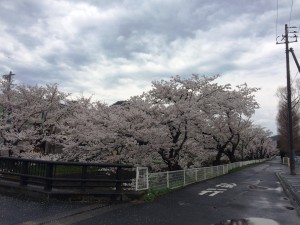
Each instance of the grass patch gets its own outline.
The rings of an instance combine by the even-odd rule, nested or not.
[[[150,202],[164,195],[178,190],[181,189],[185,188],[187,186],[181,186],[183,187],[171,188],[173,189],[167,188],[156,190],[152,189],[148,190],[147,195],[146,193],[143,197],[143,200],[146,202]]]
[[[173,189],[165,188],[166,189],[154,190],[152,189],[148,190],[147,194],[145,194],[143,200],[146,202],[150,202],[159,197],[173,191]]]

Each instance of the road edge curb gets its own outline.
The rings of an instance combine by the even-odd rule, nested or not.
[[[293,187],[286,181],[284,177],[283,178],[279,172],[277,172],[275,173],[284,191],[289,198],[293,203],[299,216],[300,216],[300,198]]]

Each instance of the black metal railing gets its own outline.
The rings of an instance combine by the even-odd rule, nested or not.
[[[116,164],[86,163],[51,161],[27,159],[6,157],[0,157],[0,180],[17,183],[21,186],[29,186],[39,188],[49,192],[56,190],[71,190],[76,192],[87,193],[89,192],[98,193],[109,191],[117,193],[121,193],[124,189],[130,185],[134,176],[134,171],[132,165]]]

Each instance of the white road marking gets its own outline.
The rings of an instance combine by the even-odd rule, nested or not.
[[[218,194],[224,193],[226,191],[230,188],[230,189],[236,187],[234,186],[238,186],[234,183],[222,183],[215,186],[218,188],[207,188],[207,189],[200,192],[199,195],[203,195],[208,194],[208,196],[212,197]],[[219,188],[220,187],[222,188]]]
[[[217,187],[230,188],[232,188],[236,186],[238,186],[234,183],[229,183],[231,184],[226,183],[222,183],[215,186]]]

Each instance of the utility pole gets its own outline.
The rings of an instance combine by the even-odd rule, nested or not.
[[[289,28],[295,28],[297,27],[289,27],[286,23],[285,26],[285,35],[282,35],[282,42],[284,39],[284,42],[276,43],[277,44],[285,44],[286,51],[286,62],[287,82],[287,93],[288,113],[288,142],[290,157],[290,174],[292,175],[296,175],[295,170],[295,156],[293,138],[292,116],[291,94],[290,74],[289,55],[289,43],[296,42],[297,42],[297,40],[296,31],[289,31]],[[289,37],[294,38],[296,38],[296,40],[292,41],[289,42]],[[289,36],[290,33],[294,33],[294,36]]]
[[[7,118],[7,123],[10,123],[10,116],[12,112],[11,104],[10,101],[10,97],[11,93],[10,92],[12,84],[12,76],[16,74],[13,74],[10,70],[9,74],[2,75],[5,80],[7,81],[7,85],[6,89],[7,93],[7,100],[8,104],[7,109],[6,107],[8,118],[7,116],[8,120]]]
[[[16,74],[13,74],[10,70],[9,74],[2,75],[5,80],[7,80],[8,84],[7,91],[10,91],[10,89],[12,81],[12,76]]]

